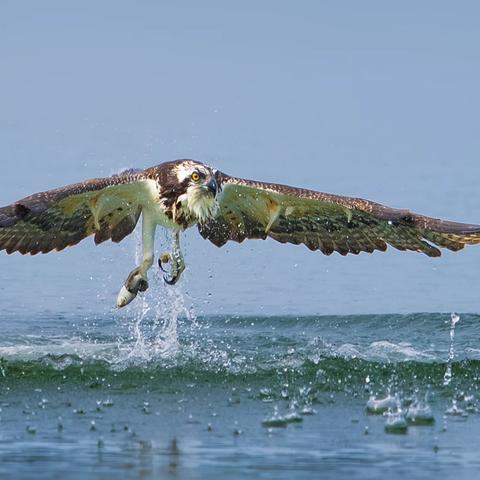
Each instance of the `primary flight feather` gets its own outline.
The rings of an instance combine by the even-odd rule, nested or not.
[[[180,232],[196,224],[203,237],[220,247],[230,240],[241,242],[246,239],[264,239],[268,237],[283,243],[304,244],[310,249],[329,255],[335,251],[343,255],[386,250],[388,244],[398,249],[420,252],[432,257],[441,256],[440,247],[458,251],[468,244],[480,244],[480,226],[446,221],[416,214],[408,210],[390,208],[368,200],[335,195],[282,185],[247,180],[229,176],[202,163],[191,160],[177,160],[144,170],[128,170],[112,177],[95,179],[32,195],[0,209],[0,249],[8,253],[35,254],[62,250],[93,234],[96,245],[110,239],[117,243],[134,231],[138,219],[142,216],[143,261],[130,273],[117,298],[117,306],[122,307],[131,302],[139,292],[148,289],[147,273],[154,261],[154,241],[156,225],[171,229],[174,239],[172,251],[161,255],[159,261],[160,268],[170,261],[171,269],[163,278],[169,284],[177,283],[185,267],[180,246]]]

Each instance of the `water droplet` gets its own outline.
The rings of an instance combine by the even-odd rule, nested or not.
[[[36,427],[29,425],[27,425],[26,430],[29,434],[36,434]]]
[[[444,380],[443,382],[444,386],[450,385],[452,378],[452,363],[455,357],[454,344],[455,330],[455,326],[461,318],[457,314],[453,313],[451,314],[450,333],[450,346],[447,363],[447,367],[444,376]]]

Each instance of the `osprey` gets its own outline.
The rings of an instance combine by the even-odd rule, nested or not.
[[[408,210],[390,208],[372,201],[232,177],[195,160],[176,160],[143,170],[127,170],[107,178],[99,178],[32,195],[0,209],[0,250],[32,255],[62,250],[93,234],[96,245],[108,240],[119,242],[132,232],[142,215],[143,258],[141,264],[129,274],[117,297],[117,307],[123,307],[148,288],[147,274],[154,262],[154,241],[157,224],[170,229],[173,236],[173,251],[162,254],[158,262],[167,284],[176,284],[185,268],[180,245],[180,232],[196,224],[201,235],[220,247],[230,240],[241,242],[246,239],[265,239],[269,237],[282,243],[304,244],[311,250],[320,250],[325,256],[337,252],[343,255],[386,250],[388,244],[400,250],[417,251],[434,258],[441,255],[440,246],[456,252],[466,245],[480,243],[480,226],[446,221],[416,214]],[[163,267],[167,262],[171,264],[169,271]]]

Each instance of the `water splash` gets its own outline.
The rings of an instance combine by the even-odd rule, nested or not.
[[[406,413],[405,418],[408,424],[414,426],[427,426],[432,425],[436,422],[431,407],[427,401],[427,396],[425,396],[425,400],[423,401],[417,398],[414,398],[408,409]]]
[[[391,411],[387,412],[386,416],[386,420],[384,428],[385,432],[389,434],[408,434],[408,425],[403,412],[400,408],[398,411]]]
[[[289,424],[302,423],[304,418],[298,413],[296,409],[296,405],[291,404],[287,413],[283,415],[279,414],[279,410],[277,405],[274,406],[274,411],[272,415],[264,419],[261,423],[263,427],[270,428],[286,428]]]
[[[450,346],[449,353],[447,361],[447,367],[444,376],[443,385],[446,386],[450,385],[452,378],[452,363],[454,359],[455,355],[454,347],[455,329],[456,324],[458,323],[460,319],[459,315],[453,313],[451,314],[450,335]]]
[[[381,415],[389,411],[395,411],[399,409],[400,402],[398,396],[392,396],[389,391],[386,397],[382,398],[378,398],[374,396],[370,396],[369,400],[367,401],[366,408],[367,413],[374,415]]]
[[[468,417],[468,413],[465,412],[458,403],[456,398],[452,398],[452,403],[450,407],[446,409],[445,413],[448,415],[455,416],[464,417]]]
[[[186,299],[179,285],[166,288],[159,270],[153,267],[149,277],[150,288],[129,307],[133,315],[133,320],[129,328],[131,341],[126,344],[120,342],[118,346],[121,353],[116,364],[129,363],[146,363],[158,358],[174,357],[179,351],[178,331],[177,333],[179,317],[184,316],[191,320],[195,321],[195,315],[187,305]],[[140,265],[142,258],[142,247],[139,234],[137,230],[135,234],[136,242],[136,264]]]

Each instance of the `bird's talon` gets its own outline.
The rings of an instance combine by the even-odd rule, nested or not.
[[[141,276],[140,269],[141,268],[137,268],[130,273],[126,281],[122,287],[117,298],[117,308],[121,308],[127,305],[133,301],[136,297],[139,292],[144,292],[148,289],[149,285],[147,280]]]
[[[138,292],[145,292],[149,287],[148,281],[144,279],[140,279],[136,287]]]
[[[175,285],[177,282],[179,278],[178,276],[170,278],[169,278],[165,275],[164,274],[163,278],[166,284],[171,285]]]

